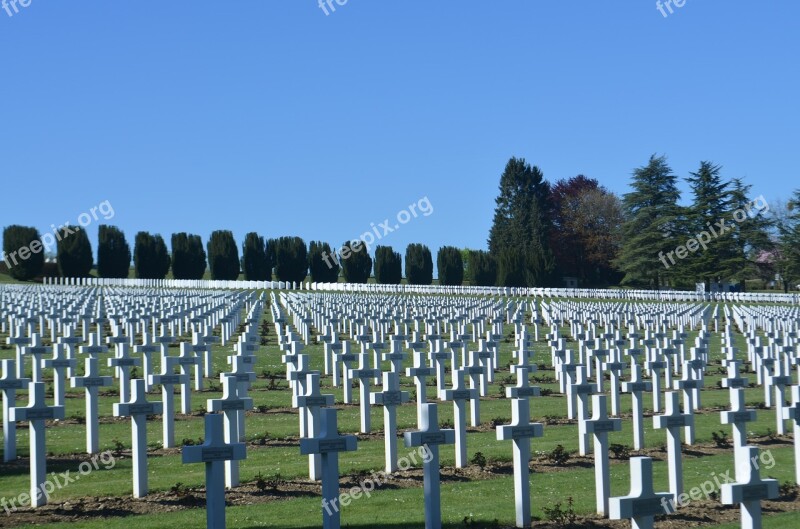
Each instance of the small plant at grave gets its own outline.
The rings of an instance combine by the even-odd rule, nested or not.
[[[496,417],[492,419],[491,419],[490,423],[492,427],[492,428],[496,428],[498,426],[505,425],[510,423],[510,419],[508,419],[501,417]]]
[[[510,385],[514,385],[515,382],[514,377],[510,376],[512,375],[507,375],[501,379],[501,384],[503,384],[507,386]]]
[[[473,456],[470,461],[471,463],[476,465],[482,470],[484,470],[487,464],[487,460],[482,452],[476,452]]]
[[[124,449],[125,451],[125,446],[122,442],[117,439],[112,439],[113,448],[113,452],[116,454],[120,454]]]
[[[169,489],[171,494],[180,497],[186,497],[189,493],[188,489],[182,482],[178,482]]]
[[[206,415],[207,411],[205,407],[201,405],[195,406],[194,413],[191,415],[202,416]]]
[[[533,380],[538,383],[549,384],[555,383],[556,382],[554,378],[546,375],[537,375],[533,377]]]
[[[139,378],[138,366],[133,366],[131,369],[130,374],[130,378],[133,379]]]
[[[267,413],[270,408],[268,405],[264,404],[256,406],[256,409],[258,413]]]
[[[260,345],[264,346],[268,345],[268,338],[264,336],[263,335],[260,339]]]
[[[190,438],[186,438],[182,439],[181,444],[181,445],[186,446],[202,445],[204,441],[202,437],[201,437],[196,440]]]
[[[631,448],[625,445],[616,443],[612,443],[609,447],[609,450],[613,455],[615,459],[628,459],[630,456]]]
[[[78,424],[85,424],[85,417],[81,415],[77,414],[74,414],[68,418],[73,420]]]
[[[717,491],[711,491],[713,492],[709,493],[709,499],[716,502],[717,501],[719,501],[719,492]]]
[[[487,522],[475,521],[472,517],[472,515],[464,517],[462,522],[463,526],[467,528],[482,529],[495,529],[501,527],[499,522],[500,521],[496,519],[491,522]]]
[[[559,443],[553,450],[548,453],[548,459],[554,464],[558,466],[564,466],[570,458],[569,452]]]
[[[269,485],[267,480],[263,476],[260,470],[255,477],[255,485],[257,489],[261,492],[265,492]]]
[[[213,380],[209,382],[208,391],[211,392],[219,392],[221,391],[221,387],[217,382]]]
[[[541,397],[545,397],[553,395],[554,391],[550,388],[540,388],[540,395]]]
[[[254,445],[257,445],[262,446],[266,445],[269,440],[269,435],[266,431],[253,437],[251,441]]]
[[[542,507],[543,511],[547,519],[552,522],[561,527],[573,527],[577,520],[577,515],[574,510],[573,499],[570,495],[567,499],[566,508],[563,508],[561,502],[556,503],[553,507]]]
[[[501,398],[505,397],[506,383],[505,385],[502,381],[499,385],[498,390],[498,394]]]
[[[267,390],[275,390],[279,388],[279,385],[277,377],[274,374],[270,376],[269,381],[267,388]]]
[[[723,430],[719,430],[718,432],[712,432],[711,435],[716,447],[721,448],[730,448],[731,444],[730,445],[730,440],[727,433]]]
[[[162,448],[162,442],[158,441],[154,441],[147,444],[147,448],[151,450],[157,450]]]
[[[450,419],[446,419],[441,421],[441,424],[440,428],[443,429],[453,429],[454,427],[453,423]]]
[[[771,428],[767,428],[767,431],[766,436],[771,440],[775,440],[777,437],[777,433],[772,430]]]
[[[537,371],[540,371],[549,369],[549,368],[546,364],[542,363],[539,363],[537,366]]]
[[[790,481],[782,482],[779,488],[780,497],[789,500],[793,500],[797,498],[800,491],[800,487]]]
[[[562,418],[556,415],[545,415],[543,418],[547,425],[554,425],[558,424],[561,419]]]

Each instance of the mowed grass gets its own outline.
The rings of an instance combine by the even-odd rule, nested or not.
[[[249,446],[247,459],[241,463],[241,482],[254,481],[257,475],[292,480],[307,480],[307,459],[298,453],[298,415],[291,407],[291,395],[271,325],[268,345],[260,348],[255,372],[259,375],[250,392],[258,409],[248,413],[246,438],[267,437],[269,446]],[[486,479],[443,482],[442,513],[447,527],[464,527],[464,521],[514,523],[513,483],[510,475],[486,473]],[[423,527],[423,489],[382,488],[342,509],[344,524],[356,527]],[[501,397],[504,386],[515,383],[508,370],[513,344],[508,339],[501,344],[501,367],[480,406],[483,429],[468,434],[468,458],[480,452],[490,461],[511,461],[511,443],[498,441],[490,423],[509,422],[511,415],[510,401]],[[591,514],[594,510],[594,473],[592,468],[572,467],[568,471],[540,473],[531,474],[534,517],[546,518],[542,509],[572,497],[576,513]],[[320,498],[300,497],[271,503],[227,508],[228,527],[320,527],[321,520]],[[51,501],[56,503],[82,497],[131,496],[131,460],[118,454],[111,469],[104,467],[55,492]],[[85,426],[70,420],[47,428],[48,471],[76,473],[80,462],[91,459],[85,450]],[[168,491],[179,482],[190,488],[204,486],[203,465],[182,465],[179,452],[149,457],[150,491]],[[538,386],[554,391],[553,395],[531,400],[533,420],[545,423],[566,417],[566,398],[558,394],[547,345],[539,341],[532,360],[543,367],[535,376]],[[71,527],[112,528],[133,523],[147,527],[199,527],[205,524],[204,509],[190,509],[172,513],[69,523]],[[340,455],[341,475],[380,470],[383,466],[383,439],[376,437],[360,439],[358,451]],[[685,490],[733,468],[732,454],[684,458]],[[574,423],[545,425],[543,438],[532,440],[533,451],[548,452],[560,444],[572,453],[578,449],[578,426]],[[715,387],[722,376],[719,367],[719,334],[713,334],[711,343],[712,357],[702,395],[703,408],[729,406],[728,391]],[[12,498],[28,490],[27,463],[0,466],[0,497]],[[130,420],[121,418],[100,425],[101,451],[130,447]],[[794,480],[794,459],[789,444],[775,444],[768,447],[776,465],[761,472],[784,482]],[[330,387],[331,377],[322,377],[324,393],[334,393],[339,411],[339,426],[342,433],[359,432],[359,405],[342,405],[342,389]],[[178,417],[175,427],[177,444],[184,439],[196,440],[203,436],[203,418],[198,414]],[[730,429],[720,424],[718,411],[697,414],[697,443],[710,443],[714,432]],[[612,495],[627,494],[629,487],[628,464],[612,461]],[[776,429],[775,411],[758,410],[758,419],[747,428],[753,435],[764,436]],[[69,390],[66,415],[73,419],[85,416],[82,390]],[[398,424],[401,431],[416,428],[416,408],[413,402],[398,409]],[[646,446],[657,449],[665,444],[665,432],[652,430],[652,418],[645,419]],[[232,345],[213,347],[214,374],[227,370],[226,355],[233,352]],[[764,527],[797,527],[798,515],[769,515]],[[609,442],[632,446],[631,419],[625,418],[622,431],[611,434]],[[218,387],[193,395],[192,408],[198,411],[205,408],[205,399],[221,397]],[[153,449],[161,447],[161,420],[148,422],[148,441]],[[314,369],[323,369],[322,346],[314,343],[306,347]],[[654,462],[656,489],[667,490],[666,463]],[[28,449],[27,427],[18,428],[18,455],[26,458]],[[373,433],[382,431],[383,409],[375,406],[371,411]],[[115,396],[102,396],[99,414],[109,418]],[[763,389],[746,389],[746,401],[752,405],[763,401]],[[452,422],[452,405],[440,402],[439,420]],[[454,465],[453,447],[442,447],[442,466]],[[622,412],[630,412],[630,396],[622,395]],[[0,350],[0,358],[14,358],[14,349]],[[428,401],[435,401],[435,386],[427,386]],[[403,377],[404,390],[414,392],[413,383]],[[162,400],[160,390],[150,394],[151,400]],[[650,395],[645,396],[645,410],[651,409]],[[506,337],[513,333],[512,326],[506,326]],[[743,340],[738,336],[740,351],[745,350]],[[401,445],[400,456],[411,452]],[[172,395],[179,410],[179,394]],[[353,397],[358,400],[358,388],[353,388]],[[103,367],[104,374],[111,374],[111,369]],[[546,329],[539,327],[542,339]]]

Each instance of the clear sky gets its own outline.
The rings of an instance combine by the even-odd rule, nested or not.
[[[688,0],[665,18],[653,1],[516,0],[512,1],[349,0],[326,15],[316,0],[178,1],[84,1],[20,0],[0,13],[0,174],[2,178],[0,225],[34,225],[44,232],[108,200],[115,214],[108,222],[123,228],[131,244],[139,229],[165,235],[184,230],[207,238],[213,229],[231,229],[240,243],[249,230],[270,237],[294,235],[341,244],[389,218],[392,228],[398,213],[427,196],[434,213],[412,219],[380,241],[402,251],[409,242],[485,248],[499,178],[508,157],[519,156],[540,167],[550,182],[583,173],[618,193],[626,192],[632,170],[654,153],[666,154],[678,175],[686,175],[706,159],[722,165],[724,177],[742,177],[768,199],[785,198],[800,184],[796,162],[800,138],[800,1]],[[97,221],[88,228],[95,250]]]

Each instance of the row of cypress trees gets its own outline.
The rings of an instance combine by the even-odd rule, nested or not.
[[[279,280],[299,283],[308,277],[314,282],[336,282],[341,274],[347,282],[366,283],[374,272],[377,283],[400,284],[403,276],[403,257],[390,246],[376,246],[374,262],[361,241],[347,241],[335,252],[327,242],[311,241],[308,247],[301,237],[283,237],[267,240],[253,231],[245,236],[240,260],[238,247],[230,230],[213,231],[205,249],[199,235],[182,232],[171,235],[171,255],[162,236],[142,231],[137,233],[132,251],[122,231],[115,226],[101,225],[98,233],[97,276],[107,278],[128,278],[132,258],[136,277],[147,279],[164,279],[171,268],[173,277],[177,279],[203,279],[207,266],[213,279],[231,280],[243,273],[246,280],[271,280],[274,273]],[[4,229],[4,251],[10,274],[18,280],[30,280],[42,275],[44,264],[44,245],[36,228],[13,225]],[[58,274],[65,277],[89,277],[93,264],[92,247],[85,230],[72,228],[56,233]],[[427,285],[433,283],[433,261],[430,249],[422,244],[409,244],[405,253],[405,276],[409,284]],[[447,246],[440,248],[437,257],[439,283],[445,285],[461,285],[465,278],[465,261],[459,248]],[[471,252],[467,259],[471,273],[468,278],[473,284],[494,285],[496,274],[494,262],[486,252]]]

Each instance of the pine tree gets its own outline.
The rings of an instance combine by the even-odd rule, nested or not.
[[[44,248],[39,234],[36,228],[16,225],[12,225],[5,228],[3,232],[3,259],[7,266],[11,277],[20,281],[29,281],[39,276],[42,272],[44,264]]]
[[[127,278],[129,274],[131,262],[131,252],[130,247],[126,240],[123,232],[114,226],[100,225],[98,231],[97,271],[99,277],[106,278]]]
[[[389,246],[377,246],[375,252],[375,261],[374,266],[376,282],[382,284],[400,284],[402,280],[402,257],[400,253],[395,251]]]
[[[339,256],[339,260],[341,264],[344,277],[347,283],[367,283],[372,272],[372,260],[365,245],[360,240],[350,242],[346,242],[342,245]]]
[[[653,155],[646,166],[638,168],[633,172],[632,191],[623,196],[623,206],[626,219],[622,228],[623,240],[620,253],[615,263],[624,274],[623,283],[658,288],[667,284],[670,277],[674,277],[676,263],[670,263],[667,259],[668,252],[674,251],[677,245],[681,219],[681,209],[677,203],[680,197],[676,182],[676,177],[667,163],[666,158]]]
[[[57,246],[57,261],[60,275],[63,277],[71,277],[78,278],[89,277],[93,262],[93,258],[91,245],[85,230],[83,229],[74,229],[74,233],[70,233],[66,228],[62,228]]]
[[[440,285],[453,285],[458,286],[462,285],[464,277],[464,267],[461,252],[458,248],[450,246],[440,247],[437,256],[437,261],[438,281]]]
[[[254,232],[246,234],[243,245],[242,258],[242,269],[246,280],[251,281],[262,281],[271,280],[271,267],[267,256],[265,239]]]
[[[231,231],[225,230],[219,230],[212,232],[207,245],[208,266],[213,280],[237,280],[240,272],[240,265],[238,248],[233,235]]]
[[[528,164],[524,159],[511,158],[501,176],[493,223],[488,241],[490,253],[498,259],[498,267],[502,259],[507,268],[512,262],[519,263],[521,257],[524,286],[540,286],[552,283],[555,263],[548,239],[552,214],[549,207],[550,188],[539,168]],[[513,254],[520,254],[520,257],[508,258]],[[512,277],[504,273],[503,277]]]
[[[800,284],[800,188],[794,192],[792,199],[787,203],[788,215],[781,227],[779,234],[780,238],[779,241],[782,277],[785,291],[788,291],[789,287]]]

